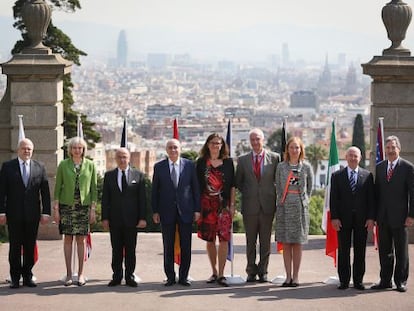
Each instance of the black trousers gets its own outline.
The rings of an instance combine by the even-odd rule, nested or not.
[[[9,242],[9,254],[10,274],[12,282],[18,282],[21,275],[24,280],[31,280],[33,275],[32,273],[32,269],[34,265],[34,251],[37,235],[39,225],[39,221],[33,222],[15,221],[17,222],[8,222]],[[22,256],[24,261],[22,263]],[[23,256],[22,254],[22,248],[23,250]]]
[[[355,214],[352,218],[352,222],[351,226],[342,227],[338,234],[338,274],[340,282],[345,284],[349,284],[351,276],[351,271],[350,254],[351,244],[353,244],[353,248],[354,256],[353,254],[352,276],[354,284],[362,283],[365,272],[366,240],[367,242],[367,230],[364,225],[357,225]]]
[[[388,224],[382,223],[379,226],[378,234],[379,242],[379,255],[381,268],[380,273],[381,283],[387,284],[391,282],[392,276],[394,272],[394,281],[396,285],[406,284],[408,277],[409,267],[408,244],[408,231],[407,227],[391,228]],[[395,261],[395,267],[393,266]]]
[[[137,227],[110,226],[110,233],[112,249],[112,265],[113,274],[112,279],[119,281],[123,278],[123,268],[122,266],[123,260],[125,257],[125,279],[131,278],[135,270],[136,264],[136,255],[137,233]]]

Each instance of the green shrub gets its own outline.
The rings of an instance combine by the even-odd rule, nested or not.
[[[319,235],[323,234],[323,232],[321,228],[321,224],[323,211],[324,203],[324,199],[322,196],[318,195],[313,195],[310,199],[309,209],[310,219],[310,223],[309,234],[314,235]]]

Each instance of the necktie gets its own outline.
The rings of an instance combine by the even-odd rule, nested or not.
[[[127,185],[128,187],[126,177],[125,170],[122,170],[122,176],[121,180],[122,184],[122,190],[123,194],[125,191],[126,193]]]
[[[260,156],[261,155],[257,155],[255,156],[254,171],[257,181],[260,181],[261,173]]]
[[[393,174],[393,169],[394,171],[393,167],[393,163],[391,161],[389,169],[387,173],[387,181],[391,181],[390,180]]]
[[[175,188],[179,187],[178,186],[177,174],[175,162],[174,164],[173,162],[172,167],[171,174],[171,178]]]
[[[355,192],[356,190],[356,186],[355,173],[356,173],[353,169],[351,172],[350,179],[349,181],[352,192]]]
[[[22,165],[23,165],[22,169],[23,175],[24,176],[22,176],[25,187],[27,187],[29,178],[29,174],[28,174],[26,166],[27,164],[28,163],[24,161]]]

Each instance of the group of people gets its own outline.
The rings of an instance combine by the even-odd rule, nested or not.
[[[188,277],[191,261],[192,223],[197,222],[197,236],[206,242],[206,250],[211,267],[211,276],[206,279],[206,283],[216,283],[221,286],[229,286],[224,273],[235,208],[236,188],[241,192],[241,210],[246,235],[247,282],[267,282],[268,267],[271,250],[271,236],[275,217],[275,239],[283,245],[283,258],[286,275],[283,287],[299,287],[299,273],[302,256],[302,245],[307,242],[309,230],[309,203],[313,185],[313,171],[306,159],[304,144],[299,137],[292,137],[287,141],[282,160],[280,154],[265,149],[263,131],[255,127],[248,133],[252,151],[238,157],[236,170],[228,148],[221,134],[213,133],[207,137],[196,163],[181,156],[181,144],[176,138],[166,142],[167,157],[155,164],[152,183],[151,204],[154,222],[161,225],[166,286],[173,286],[177,282],[174,266],[175,244],[179,238],[180,262],[177,281],[182,286],[192,286]],[[407,227],[414,223],[414,176],[413,165],[399,156],[401,145],[396,135],[386,139],[386,160],[377,165],[375,182],[372,174],[359,166],[362,152],[356,147],[350,147],[346,153],[347,167],[333,174],[331,181],[330,205],[332,226],[338,231],[339,259],[338,263],[339,289],[348,289],[351,277],[350,250],[352,241],[354,246],[353,281],[355,289],[364,289],[365,255],[367,232],[378,225],[379,252],[381,268],[381,281],[372,289],[384,289],[392,287],[391,280],[393,274],[397,290],[405,292],[408,275],[408,244]],[[10,243],[9,255],[11,288],[18,288],[21,276],[24,286],[35,287],[31,271],[34,264],[33,254],[39,222],[47,224],[51,209],[48,180],[44,166],[32,159],[33,143],[27,138],[18,143],[17,158],[4,163],[0,172],[0,224],[8,224]],[[117,169],[105,172],[102,197],[102,222],[104,229],[109,230],[112,249],[112,277],[107,286],[119,286],[124,278],[126,286],[137,287],[134,275],[136,260],[137,228],[146,228],[146,196],[144,174],[130,165],[130,152],[125,148],[119,148],[116,152]],[[83,138],[75,137],[70,140],[67,149],[69,157],[60,163],[57,170],[53,207],[55,220],[59,225],[59,232],[64,235],[64,254],[67,271],[64,286],[72,285],[72,242],[76,241],[78,257],[78,287],[86,284],[83,272],[85,249],[85,238],[89,231],[89,225],[96,221],[97,175],[93,162],[85,157],[87,146]],[[258,242],[260,256],[256,255]]]
[[[330,205],[332,227],[338,232],[338,272],[340,284],[337,289],[344,290],[349,287],[351,276],[350,249],[353,243],[353,254],[352,277],[354,289],[364,290],[363,279],[365,271],[365,259],[367,235],[376,226],[380,266],[380,281],[370,289],[381,290],[392,288],[392,277],[398,292],[406,292],[406,287],[409,271],[408,240],[408,228],[414,224],[414,165],[400,156],[401,146],[398,136],[388,136],[385,141],[385,153],[387,159],[377,164],[375,172],[375,181],[372,173],[360,167],[361,150],[354,146],[347,149],[346,156],[347,166],[333,174],[331,180]]]

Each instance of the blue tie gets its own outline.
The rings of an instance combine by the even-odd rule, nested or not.
[[[22,165],[23,165],[22,172],[23,172],[23,176],[22,176],[25,187],[27,187],[29,179],[29,175],[27,171],[26,164],[25,160]]]
[[[356,190],[356,186],[355,173],[356,173],[353,169],[351,172],[350,179],[349,181],[352,192],[355,192]]]

